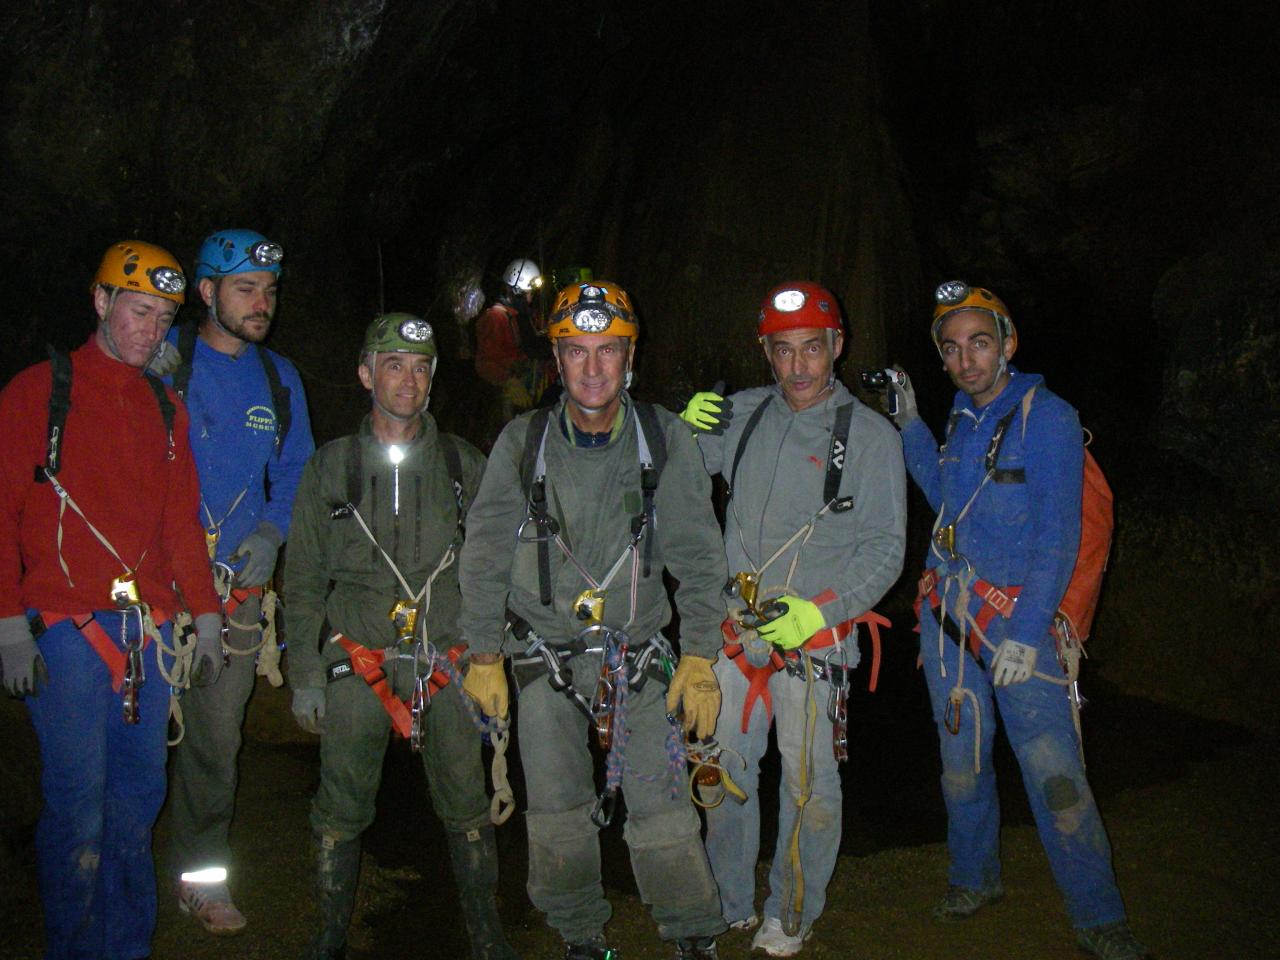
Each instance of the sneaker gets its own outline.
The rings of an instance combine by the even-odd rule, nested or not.
[[[733,930],[742,931],[749,931],[754,929],[759,924],[760,920],[759,916],[754,913],[748,917],[728,923],[728,927]]]
[[[676,940],[676,960],[719,960],[719,957],[714,936],[703,936]]]
[[[1136,940],[1125,921],[1121,920],[1113,923],[1077,930],[1077,945],[1084,951],[1103,960],[1141,960],[1148,956],[1146,948]]]
[[[803,924],[795,936],[787,935],[779,918],[766,917],[753,939],[751,946],[752,950],[763,950],[771,957],[790,957],[800,953],[804,943],[812,934],[811,924]]]
[[[242,931],[246,925],[246,918],[232,903],[226,883],[209,883],[199,884],[181,881],[178,885],[179,908],[185,913],[192,914],[208,932],[215,935],[234,935]]]
[[[976,890],[951,884],[941,900],[932,911],[934,919],[941,922],[954,922],[970,917],[987,904],[996,902],[1003,897],[1004,892],[1001,884],[997,882],[994,886],[984,890]]]
[[[566,944],[566,948],[563,960],[618,960],[620,955],[617,951],[606,946],[603,937],[595,937],[587,941]]]

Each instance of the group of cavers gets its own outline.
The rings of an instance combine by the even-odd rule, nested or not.
[[[35,838],[48,959],[150,957],[158,897],[150,834],[167,794],[173,819],[167,877],[182,909],[213,935],[241,934],[247,921],[230,896],[230,834],[245,708],[257,679],[290,686],[297,724],[320,738],[320,778],[309,810],[318,926],[305,957],[343,958],[385,752],[393,735],[421,754],[433,807],[443,826],[472,957],[516,958],[498,915],[496,829],[517,806],[505,773],[513,714],[525,786],[529,900],[562,939],[565,960],[611,960],[598,831],[620,817],[639,894],[676,959],[714,960],[725,931],[751,933],[751,950],[793,957],[817,934],[840,845],[850,686],[867,640],[873,689],[885,619],[873,609],[903,572],[908,471],[936,513],[917,602],[921,661],[939,737],[950,863],[934,920],[959,922],[1003,898],[993,748],[998,710],[1079,947],[1105,960],[1147,956],[1129,929],[1103,826],[1085,775],[1075,683],[1110,537],[1110,499],[1072,406],[1011,363],[1019,337],[1006,305],[987,289],[949,281],[936,290],[930,335],[957,393],[940,442],[918,414],[913,383],[900,367],[864,372],[864,384],[883,391],[884,413],[862,404],[835,374],[847,331],[835,296],[813,281],[780,283],[742,327],[762,348],[771,382],[729,395],[699,392],[678,415],[631,393],[639,320],[626,290],[582,272],[560,287],[542,323],[531,325],[530,302],[543,281],[536,263],[519,258],[501,274],[503,294],[477,321],[476,370],[501,390],[511,418],[487,455],[438,427],[428,407],[440,355],[431,323],[408,312],[376,316],[358,346],[355,371],[371,402],[358,432],[314,448],[301,378],[291,362],[263,345],[274,323],[284,250],[255,230],[215,231],[197,251],[192,292],[179,260],[157,245],[127,240],[109,247],[89,287],[97,326],[84,346],[23,370],[0,392],[0,677],[9,694],[25,698],[41,749],[43,806]],[[773,729],[781,761],[777,840],[762,900],[755,884],[760,842],[759,768]],[[288,603],[288,652],[282,669],[275,583]],[[173,326],[178,308],[194,292],[205,307],[200,319]],[[727,486],[723,528],[713,510],[712,477]]]

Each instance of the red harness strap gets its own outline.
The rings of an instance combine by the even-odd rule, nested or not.
[[[396,696],[392,689],[383,666],[388,654],[388,648],[370,649],[353,641],[340,633],[334,637],[349,655],[353,671],[361,676],[378,698],[391,720],[393,728],[398,735],[407,740],[410,736],[412,720],[407,703]],[[433,696],[450,683],[450,674],[436,667],[428,679],[429,692]],[[448,650],[447,657],[455,665],[467,648],[465,644],[458,644]]]
[[[113,690],[118,693],[121,689],[127,665],[126,654],[119,642],[110,638],[91,613],[71,614],[45,611],[41,611],[40,617],[47,630],[65,620],[71,620],[78,631],[95,651],[108,669]],[[153,622],[158,626],[166,621],[167,617],[163,612],[152,609]],[[144,633],[142,640],[143,650],[150,642],[150,638]]]
[[[998,587],[980,578],[974,580],[970,587],[971,592],[983,600],[983,605],[973,619],[984,634],[989,624],[997,614],[1007,619],[1011,617],[1021,586]],[[934,568],[926,569],[919,582],[917,597],[914,602],[914,608],[917,618],[916,632],[919,632],[919,619],[923,600],[928,597],[931,609],[937,609],[942,601],[937,592],[938,574]],[[968,645],[975,656],[979,656],[981,640],[975,633],[968,636]]]
[[[739,641],[739,625],[731,618],[726,618],[721,624],[725,655],[733,661],[748,682],[748,690],[743,709],[741,727],[743,733],[747,732],[751,712],[757,699],[763,702],[767,717],[772,723],[772,700],[768,685],[770,678],[787,665],[783,655],[776,648],[770,649],[769,662],[762,666],[754,666],[743,655],[744,647]],[[879,628],[892,626],[890,621],[874,611],[868,611],[860,616],[814,634],[803,646],[804,650],[815,651],[828,648],[845,639],[854,631],[857,624],[867,624],[872,639],[872,663],[868,690],[875,692],[881,660],[881,641]],[[795,651],[789,651],[785,657],[794,661],[800,655]]]

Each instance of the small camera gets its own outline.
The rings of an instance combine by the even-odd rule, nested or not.
[[[887,390],[891,384],[904,385],[906,381],[906,376],[903,372],[889,368],[884,369],[866,370],[860,372],[860,378],[863,388],[869,390]],[[897,414],[897,395],[890,389],[887,395],[887,412],[892,416]]]

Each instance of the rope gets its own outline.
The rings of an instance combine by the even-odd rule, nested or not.
[[[144,617],[144,628],[156,645],[158,670],[170,689],[169,716],[176,731],[175,737],[167,741],[170,748],[180,743],[185,734],[185,724],[180,700],[182,692],[190,687],[190,674],[196,646],[196,637],[191,629],[192,619],[188,611],[179,611],[172,618],[172,645],[165,643],[148,610]],[[173,669],[165,668],[165,654],[172,658]]]
[[[509,742],[509,722],[504,718],[485,718],[471,697],[464,692],[464,679],[454,663],[447,657],[433,654],[430,672],[438,666],[450,676],[450,682],[463,702],[465,712],[474,726],[494,747],[494,756],[491,766],[491,775],[494,786],[494,795],[491,799],[490,819],[493,824],[500,825],[506,822],[515,810],[514,794],[509,781],[506,753]]]
[[[268,589],[263,592],[261,603],[261,619],[259,623],[262,630],[262,642],[255,670],[256,675],[266,677],[271,686],[278,688],[282,686],[284,681],[280,670],[281,652],[277,639],[276,616],[278,604],[278,596],[274,590]]]
[[[802,648],[800,652],[805,666],[806,695],[805,700],[805,730],[803,747],[800,758],[798,793],[796,799],[796,814],[788,849],[788,859],[784,874],[784,888],[786,892],[781,920],[784,932],[790,937],[799,936],[802,925],[804,898],[804,878],[800,852],[800,839],[805,808],[812,796],[811,770],[813,745],[816,738],[817,709],[813,663],[809,653]]]

